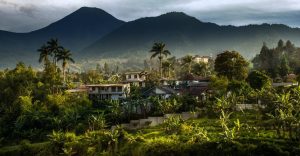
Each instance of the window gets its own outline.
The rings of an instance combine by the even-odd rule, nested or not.
[[[117,88],[118,92],[122,92],[122,87],[118,86],[120,87]]]
[[[95,87],[90,88],[93,90],[91,91],[95,91]]]
[[[112,92],[116,92],[116,87],[112,87],[111,90],[112,88]]]
[[[134,75],[134,78],[137,79],[138,77],[138,75]]]

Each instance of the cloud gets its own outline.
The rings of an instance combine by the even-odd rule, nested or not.
[[[13,8],[18,11],[26,15],[27,16],[35,18],[34,17],[34,12],[37,11],[37,7],[33,4],[20,4],[16,2],[12,1],[2,0],[0,0],[0,4],[1,8],[8,8],[6,7],[11,8]]]
[[[253,23],[282,23],[300,27],[297,17],[299,17],[300,5],[300,0],[183,0],[103,0],[24,0],[0,0],[0,9],[2,13],[0,15],[1,22],[0,23],[0,29],[20,31],[28,31],[40,28],[64,17],[82,6],[97,7],[103,9],[119,19],[127,21],[134,20],[141,17],[151,16],[155,16],[172,11],[182,11],[203,21],[212,22],[223,25],[243,25]],[[16,22],[19,26],[19,28],[15,27]],[[9,16],[11,18],[3,17],[5,16]],[[32,28],[30,29],[31,24]]]

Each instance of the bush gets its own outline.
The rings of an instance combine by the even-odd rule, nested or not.
[[[168,118],[164,121],[163,125],[164,129],[167,134],[175,134],[180,133],[180,129],[183,122],[183,119],[179,116],[173,116]]]

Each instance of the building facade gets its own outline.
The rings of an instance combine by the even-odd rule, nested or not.
[[[145,82],[146,78],[146,74],[148,73],[142,72],[126,72],[125,75],[125,81],[123,82],[128,83],[131,85],[142,87],[145,87],[146,86]]]
[[[208,56],[202,56],[196,55],[194,58],[194,62],[199,63],[206,63],[206,65],[209,61],[210,57]]]
[[[127,98],[130,92],[130,85],[128,84],[96,84],[94,85],[86,85],[88,91],[89,99],[93,101],[112,100],[121,100]]]

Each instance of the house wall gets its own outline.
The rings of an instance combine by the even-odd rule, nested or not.
[[[136,73],[138,74],[126,74],[126,80],[140,80],[144,81],[146,79],[145,75],[140,76],[140,74]]]
[[[129,94],[130,88],[129,83],[128,85],[118,86],[89,86],[88,93],[91,100],[97,99],[98,100],[105,100],[110,99],[115,100],[122,99],[126,98],[127,94],[127,91]]]
[[[203,62],[204,63],[208,63],[209,59],[210,58],[204,57],[197,57],[193,60],[198,63]]]

